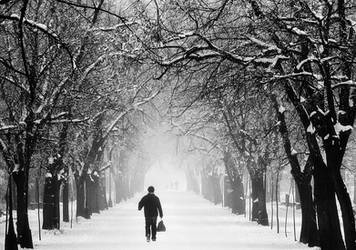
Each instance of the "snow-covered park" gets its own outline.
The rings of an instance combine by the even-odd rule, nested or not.
[[[161,200],[164,213],[164,221],[167,228],[166,232],[158,233],[156,242],[146,242],[144,235],[144,218],[142,212],[137,210],[137,204],[140,198],[140,194],[133,198],[99,214],[94,215],[91,220],[80,219],[71,229],[69,224],[62,225],[63,229],[59,231],[43,231],[41,241],[36,238],[38,234],[35,225],[33,225],[35,249],[48,250],[102,250],[131,250],[154,249],[204,250],[239,249],[283,250],[310,249],[306,246],[293,240],[293,236],[286,238],[283,233],[277,234],[268,227],[260,226],[253,222],[249,222],[243,215],[237,216],[232,214],[227,208],[223,208],[219,205],[214,205],[195,194],[188,192],[172,192],[157,193]]]
[[[0,250],[37,249],[44,250],[177,249],[190,250],[199,249],[286,250],[319,248],[323,250],[356,250],[356,244],[356,76],[356,1],[294,0],[255,0],[241,1],[219,0],[46,0],[0,0]],[[162,214],[161,204],[155,193],[161,198],[167,230],[155,239],[156,216]]]

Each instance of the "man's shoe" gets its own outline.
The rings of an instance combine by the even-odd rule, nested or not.
[[[156,238],[152,238],[152,241],[156,241]]]
[[[150,237],[148,235],[146,238],[147,243],[148,242],[150,242]]]

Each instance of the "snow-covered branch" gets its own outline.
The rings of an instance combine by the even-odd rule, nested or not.
[[[77,123],[81,123],[85,122],[89,120],[89,117],[81,119],[66,119],[52,120],[48,123],[53,124],[68,123],[73,123],[71,124]]]
[[[208,48],[213,51],[217,52],[223,57],[235,63],[243,64],[247,64],[251,62],[254,58],[255,57],[243,57],[230,52],[224,50],[213,44],[210,40],[203,36],[199,34],[198,36],[205,42],[208,44]]]
[[[208,50],[208,47],[199,45],[201,46],[194,46],[189,49],[184,51],[184,52],[174,56],[173,58],[168,59],[164,59],[161,63],[162,66],[171,66],[178,63],[188,59],[193,59],[198,61],[204,59],[219,57],[221,56],[218,53],[214,52]]]
[[[160,92],[160,90],[157,91],[150,96],[146,98],[144,98],[140,101],[136,103],[135,103],[131,106],[133,106],[133,109],[137,109],[140,105],[141,106],[146,103],[150,101],[156,97]]]
[[[3,131],[7,131],[11,130],[18,129],[18,126],[16,125],[4,125],[0,127],[0,132]]]
[[[12,172],[15,168],[15,164],[14,160],[11,156],[9,150],[9,149],[5,142],[0,138],[0,152],[1,152],[6,163],[8,167]]]
[[[313,56],[311,56],[301,61],[296,67],[297,70],[301,70],[302,68],[305,64],[313,62],[321,66],[321,64],[335,59],[339,57],[333,56],[332,56],[324,58],[317,58]]]
[[[119,51],[121,52],[117,52],[108,54],[104,54],[99,57],[91,64],[86,68],[80,78],[78,85],[81,85],[83,82],[88,76],[95,68],[96,66],[107,58],[115,56],[125,56],[133,58],[135,56],[123,51]]]
[[[52,108],[55,102],[65,85],[66,84],[68,83],[71,78],[71,74],[68,75],[68,76],[63,79],[62,80],[54,89],[51,95],[43,101],[36,111],[36,113],[40,113],[45,107],[49,107],[50,105]],[[115,52],[117,53],[105,54],[101,55],[100,57],[96,59],[93,63],[86,67],[80,78],[78,85],[80,85],[88,76],[95,68],[96,66],[106,58],[112,56],[118,55],[122,55],[124,53],[120,52]],[[76,67],[72,69],[72,73],[75,73],[73,72],[77,69]],[[77,59],[73,59],[74,61]],[[76,55],[79,56],[79,54]],[[74,65],[76,65],[75,62]]]
[[[313,77],[317,80],[321,80],[319,75],[316,75],[312,73],[303,71],[303,72],[287,74],[283,75],[276,75],[270,80],[280,80],[293,78],[300,77]]]
[[[143,99],[144,100],[135,103],[131,105],[119,114],[109,125],[105,130],[102,137],[104,139],[106,139],[118,123],[123,117],[132,111],[134,111],[138,109],[141,106],[150,101],[160,93],[160,90],[159,90],[155,92],[155,93],[148,97]]]
[[[138,24],[137,21],[132,21],[128,22],[122,23],[112,26],[104,27],[98,27],[90,29],[89,31],[94,31],[92,32],[99,31],[106,32],[115,31],[123,27],[126,27],[131,26],[135,24]]]
[[[187,38],[191,37],[196,36],[195,32],[191,31],[183,33],[180,33],[177,35],[171,37],[164,41],[164,44],[168,44],[172,42],[181,40]]]
[[[56,0],[59,2],[67,5],[76,7],[86,9],[98,10],[102,12],[107,13],[107,14],[115,17],[122,21],[123,23],[127,22],[126,18],[115,13],[110,11],[103,8],[99,8],[96,6],[92,6],[87,4],[83,4],[79,1],[74,2],[70,1],[62,0]]]
[[[183,47],[179,47],[183,52],[177,54],[172,58],[163,60],[161,64],[163,66],[170,66],[185,60],[194,60],[198,61],[205,60],[212,58],[218,58],[225,59],[237,64],[244,65],[252,64],[257,65],[262,65],[266,66],[270,69],[274,67],[280,60],[286,60],[290,58],[279,54],[272,56],[266,56],[269,52],[274,51],[280,53],[281,51],[278,47],[272,44],[269,44],[258,39],[253,37],[247,37],[253,43],[266,48],[262,50],[263,54],[254,56],[242,56],[231,52],[219,47],[207,38],[197,33],[189,32],[184,34],[175,39],[180,39],[185,38],[191,36],[196,36],[200,38],[206,45],[197,45],[193,46],[188,49]],[[167,47],[161,47],[162,49]]]
[[[18,83],[14,80],[8,77],[0,75],[0,78],[8,82],[17,87],[18,87],[26,93],[29,94],[29,89],[22,84],[20,83]]]
[[[2,152],[7,150],[7,147],[3,140],[0,138],[0,151]]]
[[[305,59],[300,62],[296,67],[297,70],[301,70],[302,67],[306,64],[312,62],[319,62],[319,59],[318,59],[314,57],[309,57]]]
[[[59,38],[57,34],[56,34],[52,31],[45,25],[41,23],[31,20],[23,18],[23,23],[34,28],[39,30],[53,38],[57,40]],[[8,20],[17,21],[17,22],[21,21],[21,17],[20,16],[16,14],[12,14],[8,16],[6,15],[0,14],[0,19],[4,19]]]
[[[267,48],[263,50],[263,52],[276,51],[277,53],[281,53],[281,51],[276,45],[268,43],[254,37],[252,37],[248,36],[247,38],[252,42],[257,45],[263,47]]]
[[[112,163],[110,162],[108,163],[104,166],[105,167],[100,168],[98,172],[100,172],[104,171],[112,166]]]
[[[63,79],[62,80],[54,89],[52,93],[49,97],[50,98],[45,99],[39,107],[37,108],[36,113],[41,113],[44,108],[49,106],[53,106],[55,101],[62,90],[65,84],[69,81],[70,77],[68,76]]]
[[[209,151],[209,153],[212,149],[217,148],[220,152],[224,152],[223,150],[218,143],[213,141],[205,136],[198,134],[190,132],[192,131],[186,130],[180,125],[172,121],[171,124],[172,125],[176,128],[181,132],[183,136],[189,136],[197,138],[204,141],[208,142],[212,147]]]
[[[55,120],[68,115],[70,113],[66,112],[62,112],[55,115],[52,115],[51,118],[51,120]]]
[[[335,89],[341,87],[351,87],[356,88],[356,82],[351,80],[347,80],[349,81],[342,82],[332,85],[332,89]]]

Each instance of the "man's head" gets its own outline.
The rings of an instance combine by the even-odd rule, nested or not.
[[[154,193],[154,189],[155,190],[153,186],[149,186],[147,190],[148,190],[149,193]]]

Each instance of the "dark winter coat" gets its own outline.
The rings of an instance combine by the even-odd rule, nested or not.
[[[138,205],[138,210],[141,210],[143,206],[144,208],[144,213],[145,217],[157,217],[159,212],[160,217],[163,217],[163,214],[160,201],[158,197],[155,194],[151,193],[146,194],[141,200]]]

